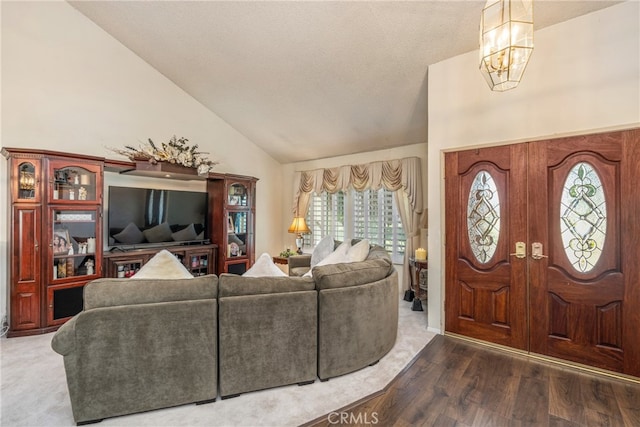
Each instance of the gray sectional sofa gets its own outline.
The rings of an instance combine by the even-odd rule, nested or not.
[[[99,279],[87,284],[84,290],[84,309],[61,327],[52,338],[52,348],[63,357],[74,420],[79,425],[115,416],[184,404],[212,401],[217,397],[217,310],[218,278],[213,275],[184,280],[116,279]]]
[[[373,246],[366,261],[314,267],[312,277],[246,277],[224,274],[177,280],[134,279],[99,279],[85,285],[85,309],[65,324],[54,334],[52,348],[63,356],[74,419],[79,425],[115,416],[190,403],[203,403],[252,391],[291,384],[305,384],[349,373],[375,363],[392,348],[396,340],[398,312],[398,275],[386,252]]]

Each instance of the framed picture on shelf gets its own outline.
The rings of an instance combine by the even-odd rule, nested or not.
[[[54,254],[68,254],[72,246],[70,239],[69,233],[67,229],[55,229],[54,232],[52,245]]]
[[[228,218],[228,233],[235,233],[235,229],[231,215],[229,215]]]

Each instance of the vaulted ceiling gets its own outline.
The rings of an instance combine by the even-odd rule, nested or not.
[[[432,64],[478,48],[479,17],[485,1],[456,1],[430,0],[426,1],[148,1],[69,1],[70,4],[190,95],[276,159],[283,163],[349,154],[427,142],[427,69]],[[619,3],[614,1],[562,1],[534,0],[535,30]]]

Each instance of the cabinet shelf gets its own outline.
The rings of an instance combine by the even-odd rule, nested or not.
[[[74,258],[87,257],[95,257],[95,253],[82,253],[78,254],[74,253],[75,254],[68,254],[64,255],[62,254],[58,254],[54,255],[54,259]]]

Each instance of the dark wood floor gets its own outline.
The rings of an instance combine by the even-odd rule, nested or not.
[[[365,426],[614,426],[640,426],[640,385],[620,380],[539,361],[523,356],[492,349],[452,337],[438,335],[434,338],[402,373],[383,391],[311,422],[308,426],[328,426],[342,425]]]

